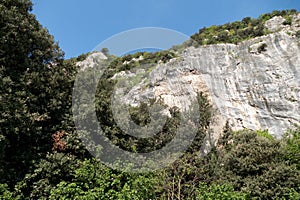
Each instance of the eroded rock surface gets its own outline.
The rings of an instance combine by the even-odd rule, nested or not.
[[[294,15],[292,26],[282,25],[284,19],[277,17],[266,22],[266,26],[274,32],[268,35],[248,40],[237,44],[222,44],[202,46],[198,48],[191,47],[184,50],[178,57],[171,60],[167,64],[160,63],[153,69],[141,69],[130,72],[121,72],[115,75],[116,79],[131,83],[129,88],[116,87],[116,92],[123,93],[122,102],[135,106],[150,98],[160,99],[170,107],[176,106],[182,110],[188,109],[191,103],[196,98],[197,92],[201,91],[209,95],[209,99],[218,111],[217,118],[218,123],[213,125],[216,133],[220,133],[220,129],[228,122],[235,131],[246,128],[255,130],[262,129],[268,129],[271,134],[280,137],[287,128],[300,123],[300,40],[295,34],[300,28],[300,15]]]

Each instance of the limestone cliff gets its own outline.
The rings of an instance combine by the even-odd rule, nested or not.
[[[292,25],[283,25],[284,18],[278,16],[266,21],[265,26],[270,30],[270,34],[241,42],[237,44],[222,44],[208,45],[197,47],[189,47],[178,53],[178,57],[172,59],[166,63],[161,63],[153,68],[142,67],[129,71],[123,71],[117,74],[112,78],[127,81],[131,83],[130,89],[117,88],[123,95],[123,102],[135,106],[150,98],[162,99],[169,107],[176,106],[182,110],[187,109],[191,102],[195,98],[198,91],[202,91],[208,94],[210,100],[217,110],[217,119],[213,129],[221,129],[227,121],[233,130],[245,129],[268,129],[270,133],[279,137],[283,134],[286,129],[294,124],[300,124],[300,38],[295,35],[300,29],[300,13],[292,16]],[[78,64],[84,67],[92,66],[95,59],[88,59]],[[91,54],[95,58],[97,54],[104,60],[103,53]]]

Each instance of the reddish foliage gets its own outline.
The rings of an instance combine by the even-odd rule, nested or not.
[[[62,140],[62,137],[67,134],[66,133],[65,131],[58,131],[52,134],[53,144],[53,148],[51,148],[55,151],[64,151],[66,147],[66,142]]]

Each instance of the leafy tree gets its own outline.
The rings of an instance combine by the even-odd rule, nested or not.
[[[269,137],[266,133],[262,134],[260,130],[258,133],[249,130],[245,130],[234,133],[232,132],[228,132],[225,140],[221,140],[215,152],[216,160],[210,160],[211,170],[215,174],[214,181],[220,183],[232,185],[236,191],[250,191],[252,197],[258,197],[264,199],[269,199],[274,197],[279,198],[285,198],[289,190],[293,187],[298,192],[298,186],[300,182],[300,172],[294,164],[287,164],[284,159],[286,152],[282,145],[281,141]]]
[[[197,97],[200,108],[199,128],[194,142],[182,157],[167,168],[154,173],[142,174],[133,174],[113,170],[94,160],[84,147],[77,135],[70,110],[72,101],[72,88],[77,69],[76,62],[84,60],[89,54],[84,54],[76,58],[64,60],[63,53],[46,29],[42,27],[31,13],[32,7],[30,0],[0,0],[0,150],[0,199],[198,199],[245,199],[254,198],[269,199],[273,198],[300,199],[299,129],[290,130],[282,140],[275,139],[265,131],[256,131],[245,130],[233,133],[227,126],[216,148],[205,158],[198,157],[201,145],[213,117],[213,110],[205,95],[199,93]],[[99,64],[99,68],[110,63],[98,85],[96,97],[96,109],[98,118],[107,136],[116,144],[129,151],[147,152],[160,148],[173,137],[178,126],[181,113],[175,108],[170,109],[171,114],[162,130],[154,139],[142,140],[126,135],[116,126],[111,111],[111,97],[116,81],[111,79],[119,71],[133,71],[142,64],[148,64],[147,74],[160,63],[176,57],[173,51],[165,51],[153,53],[139,52],[118,58],[108,54],[108,49],[102,49],[108,59]],[[288,20],[295,10],[284,10],[262,15],[257,19],[245,18],[240,22],[228,23],[222,26],[214,26],[202,29],[191,37],[201,45],[229,42],[233,43],[269,33],[262,23],[275,16],[282,16]],[[150,122],[148,111],[152,101],[130,109],[131,118],[142,127]],[[187,42],[183,45],[198,45],[192,42]],[[83,114],[90,114],[91,110],[86,109]],[[88,73],[85,78],[89,79],[93,75]]]
[[[0,182],[7,182],[10,187],[24,176],[34,163],[52,147],[51,134],[63,127],[62,123],[71,105],[71,96],[72,80],[75,70],[73,65],[64,66],[63,58],[63,54],[47,30],[40,25],[33,14],[30,13],[32,9],[32,3],[28,0],[1,0],[0,5],[0,100],[0,137],[3,144],[1,149]]]
[[[107,48],[102,48],[101,51],[104,55],[108,56],[109,54],[109,49]]]
[[[51,192],[50,199],[101,199],[105,200],[109,199],[122,200],[143,200],[154,199],[155,196],[154,187],[158,181],[157,177],[152,174],[147,174],[141,175],[115,171],[98,163],[97,161],[91,160],[85,160],[79,165],[82,166],[74,171],[74,178],[70,181],[63,181],[58,184]]]
[[[25,179],[17,183],[16,188],[15,195],[23,199],[29,198],[34,199],[47,198],[50,194],[50,190],[57,184],[62,180],[70,180],[72,177],[72,171],[79,167],[78,164],[79,160],[77,160],[73,157],[65,155],[62,153],[57,153],[53,154],[49,154],[46,158],[41,160],[35,167],[35,170],[31,173],[26,175]]]
[[[207,184],[203,183],[202,182],[197,190],[197,195],[196,199],[199,200],[246,200],[251,199],[250,193],[249,193],[234,191],[234,189],[232,186],[224,184],[225,185],[219,185],[213,184],[209,186]]]

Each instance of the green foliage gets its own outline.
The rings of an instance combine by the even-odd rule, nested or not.
[[[292,9],[292,10],[273,11],[272,13],[265,14],[261,15],[258,19],[253,19],[249,17],[244,18],[242,21],[238,21],[218,26],[214,25],[208,28],[205,27],[199,30],[199,32],[191,36],[192,40],[183,45],[191,46],[189,45],[195,46],[212,44],[225,43],[232,43],[236,44],[242,41],[252,38],[265,35],[270,32],[264,27],[264,23],[268,20],[275,16],[282,16],[286,19],[284,23],[286,25],[291,25],[292,21],[291,15],[297,13],[297,11]]]
[[[76,59],[77,62],[83,61],[92,53],[87,53],[79,55]]]
[[[59,183],[63,180],[66,181],[70,181],[73,177],[73,171],[80,166],[80,160],[74,156],[62,153],[55,153],[51,154],[48,154],[46,158],[41,160],[40,162],[36,164],[35,169],[32,173],[26,175],[24,180],[17,184],[16,189],[15,195],[17,195],[23,199],[30,197],[32,199],[38,199],[42,198],[46,199],[50,195],[50,191]]]
[[[46,29],[42,27],[31,13],[32,3],[28,0],[1,0],[0,5],[0,156],[0,199],[146,199],[248,199],[252,198],[265,199],[281,198],[286,199],[299,199],[300,171],[300,132],[299,128],[289,131],[282,140],[275,139],[266,131],[255,131],[245,130],[234,133],[227,127],[217,145],[209,155],[203,158],[198,155],[213,118],[214,110],[203,93],[199,93],[197,97],[200,115],[197,134],[191,146],[183,156],[166,168],[156,172],[143,174],[134,174],[113,170],[94,160],[84,147],[76,132],[71,112],[72,88],[77,69],[76,62],[84,60],[89,54],[84,54],[72,59],[64,60],[63,53]],[[117,81],[110,78],[120,71],[134,72],[143,65],[148,66],[145,73],[150,73],[154,67],[177,56],[173,51],[163,51],[154,53],[140,52],[118,58],[109,54],[108,49],[101,50],[109,58],[98,65],[99,68],[109,65],[99,82],[96,95],[96,108],[97,116],[106,135],[113,143],[128,151],[137,152],[148,152],[161,148],[172,139],[180,123],[181,114],[177,108],[170,108],[170,115],[160,133],[150,139],[140,139],[127,135],[116,125],[111,110],[111,96]],[[261,16],[257,19],[245,18],[241,21],[202,29],[191,37],[201,45],[225,42],[236,43],[246,39],[267,34],[263,23],[274,16],[282,16],[286,18],[286,23],[290,24],[290,15],[296,13],[295,9],[288,11],[275,11]],[[149,107],[160,101],[154,99],[135,107],[130,108],[130,117],[141,127],[150,123]],[[90,81],[93,74],[87,72],[84,78]],[[86,109],[82,113],[88,115],[93,111]],[[135,83],[142,79],[143,75],[136,77]],[[265,50],[266,46],[262,46],[261,51]]]
[[[213,122],[214,114],[215,111],[212,106],[208,100],[207,95],[202,92],[198,92],[200,93],[197,93],[197,101],[199,108],[199,118],[198,131],[193,141],[193,142],[188,150],[189,153],[194,152],[199,152],[201,149],[202,144],[203,140],[206,135],[211,122]]]
[[[291,188],[288,194],[288,195],[287,199],[300,200],[300,191],[299,193],[300,189],[300,185],[298,188],[298,192],[293,188]]]
[[[102,48],[101,51],[105,56],[108,56],[109,54],[109,49],[107,48]]]
[[[273,140],[274,139],[272,135],[269,133],[267,129],[265,130],[257,130],[256,132],[258,136],[264,137],[270,140]]]
[[[285,18],[289,17],[290,15],[297,14],[297,10],[293,9],[289,10],[284,10],[280,11],[276,10],[271,13],[267,13],[260,16],[259,19],[263,21],[264,22],[276,16],[281,16]]]
[[[188,153],[165,169],[158,172],[158,176],[161,177],[161,181],[157,188],[156,195],[157,199],[196,199],[197,193],[198,188],[200,183],[203,182],[210,183],[212,174],[209,174],[209,167],[207,163],[208,160],[200,158],[197,151],[197,153]]]
[[[51,192],[50,199],[84,199],[123,200],[132,200],[153,199],[155,194],[153,186],[157,183],[157,178],[151,174],[146,174],[142,175],[136,174],[131,174],[123,172],[118,172],[111,169],[102,165],[95,161],[91,160],[85,160],[79,165],[82,166],[74,171],[74,177],[70,182],[63,181],[58,184]]]
[[[13,196],[12,192],[10,192],[8,186],[5,184],[0,184],[0,199],[3,200],[11,200],[13,199],[12,195]]]
[[[297,128],[293,130],[293,129],[288,130],[286,134],[284,139],[285,143],[284,144],[285,160],[292,164],[295,164],[297,167],[299,171],[300,169],[300,129],[298,126]]]
[[[288,17],[287,15],[286,20],[281,24],[286,25],[291,25],[292,23],[292,19],[289,15]]]
[[[300,31],[299,29],[296,33],[296,37],[300,38]]]
[[[217,158],[217,160],[211,160],[212,170],[215,175],[215,181],[219,183],[230,184],[238,191],[250,191],[252,197],[258,197],[264,199],[268,199],[273,197],[280,198],[285,198],[288,192],[292,188],[297,188],[300,182],[300,171],[296,169],[295,165],[287,164],[284,159],[286,152],[285,148],[282,145],[281,141],[260,136],[262,132],[257,133],[249,130],[245,130],[234,134],[228,133],[226,140],[221,140],[214,154]]]
[[[266,51],[267,44],[265,43],[261,44],[257,49],[258,53],[260,53],[264,51]]]
[[[46,154],[52,148],[51,134],[59,129],[64,129],[63,121],[69,113],[71,105],[72,80],[75,73],[75,66],[71,65],[64,65],[63,58],[63,54],[47,30],[40,25],[33,14],[30,13],[32,4],[29,0],[3,0],[0,4],[0,73],[0,134],[1,142],[5,142],[1,148],[0,182],[6,182],[11,188],[18,180],[22,180],[24,176],[33,165],[34,162]]]
[[[197,190],[197,195],[196,199],[199,200],[246,200],[251,199],[250,197],[250,193],[246,193],[234,191],[234,189],[232,186],[224,184],[225,185],[219,185],[213,184],[209,186],[207,184],[203,183],[202,182]]]
[[[98,119],[107,137],[116,145],[126,150],[136,152],[148,152],[162,147],[173,138],[177,125],[178,127],[179,116],[176,116],[176,109],[172,110],[173,116],[168,118],[163,129],[152,138],[137,138],[125,133],[119,128],[114,119],[112,111],[111,99],[115,85],[124,82],[124,84],[134,86],[147,75],[139,74],[129,80],[120,78],[117,81],[110,78],[120,71],[133,72],[138,69],[140,65],[147,66],[146,70],[158,65],[159,62],[165,62],[174,57],[176,54],[166,51],[152,53],[144,52],[138,52],[134,54],[129,54],[119,58],[112,57],[109,61],[109,65],[98,84],[96,95],[96,111]],[[148,124],[150,122],[148,109],[155,103],[165,107],[157,100],[153,99],[143,103],[138,108],[130,107],[130,116],[134,121],[143,126]],[[88,82],[90,80],[88,71],[85,75]],[[126,120],[126,116],[124,116],[124,120]]]

